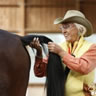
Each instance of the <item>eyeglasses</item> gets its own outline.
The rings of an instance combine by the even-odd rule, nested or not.
[[[71,23],[69,24],[65,24],[61,26],[60,25],[60,30],[66,30],[71,28],[72,26],[73,28],[73,24]]]

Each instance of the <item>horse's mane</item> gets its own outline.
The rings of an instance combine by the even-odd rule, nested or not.
[[[57,54],[49,52],[49,55],[47,68],[46,77],[46,81],[45,85],[47,89],[47,96],[64,96],[65,91],[64,93],[65,88],[64,88],[67,76],[69,72],[69,68],[66,67],[64,71],[64,65],[63,67],[62,61],[60,57],[60,56],[57,55]],[[45,43],[45,44],[49,44],[47,43],[51,41],[52,43],[53,41],[47,37],[38,35],[30,35],[28,36],[20,37],[23,45],[25,46],[30,44],[30,43],[33,39],[34,37],[38,37],[40,41],[41,45]]]

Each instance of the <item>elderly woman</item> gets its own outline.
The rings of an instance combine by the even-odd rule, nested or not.
[[[85,18],[84,14],[79,11],[75,10],[71,10],[67,11],[64,17],[65,18],[57,18],[54,22],[54,24],[59,24],[61,25],[60,28],[66,40],[66,42],[61,43],[63,44],[57,45],[56,43],[50,42],[48,43],[48,47],[49,51],[58,54],[61,58],[64,66],[66,65],[70,70],[68,74],[68,75],[65,87],[65,91],[66,95],[64,96],[88,96],[92,95],[88,92],[88,85],[90,85],[94,80],[94,70],[96,66],[96,44],[91,43],[85,40],[84,37],[84,36],[88,36],[92,34],[93,30],[91,23]],[[34,69],[35,75],[39,77],[42,77],[46,75],[46,72],[47,60],[43,59],[42,61],[42,51],[39,42],[38,37],[37,39],[35,38],[33,42],[29,45],[37,49],[37,54]]]

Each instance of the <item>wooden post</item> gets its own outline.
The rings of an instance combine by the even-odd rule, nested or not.
[[[76,0],[76,9],[79,10],[80,10],[80,0]]]
[[[25,0],[20,0],[20,12],[21,10],[20,15],[20,19],[19,17],[20,22],[19,23],[21,24],[20,35],[24,36],[25,34]]]

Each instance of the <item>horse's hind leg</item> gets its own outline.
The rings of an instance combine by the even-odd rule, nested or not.
[[[10,85],[10,83],[8,79],[8,76],[4,74],[0,71],[0,96],[8,96],[9,90],[8,92]],[[1,75],[1,73],[2,73],[2,74]]]
[[[30,63],[30,59],[29,55],[22,44],[22,43],[19,37],[8,33],[6,32],[2,32],[0,31],[1,32],[0,35],[0,96],[24,96],[26,95],[26,91],[28,84],[29,77]]]

